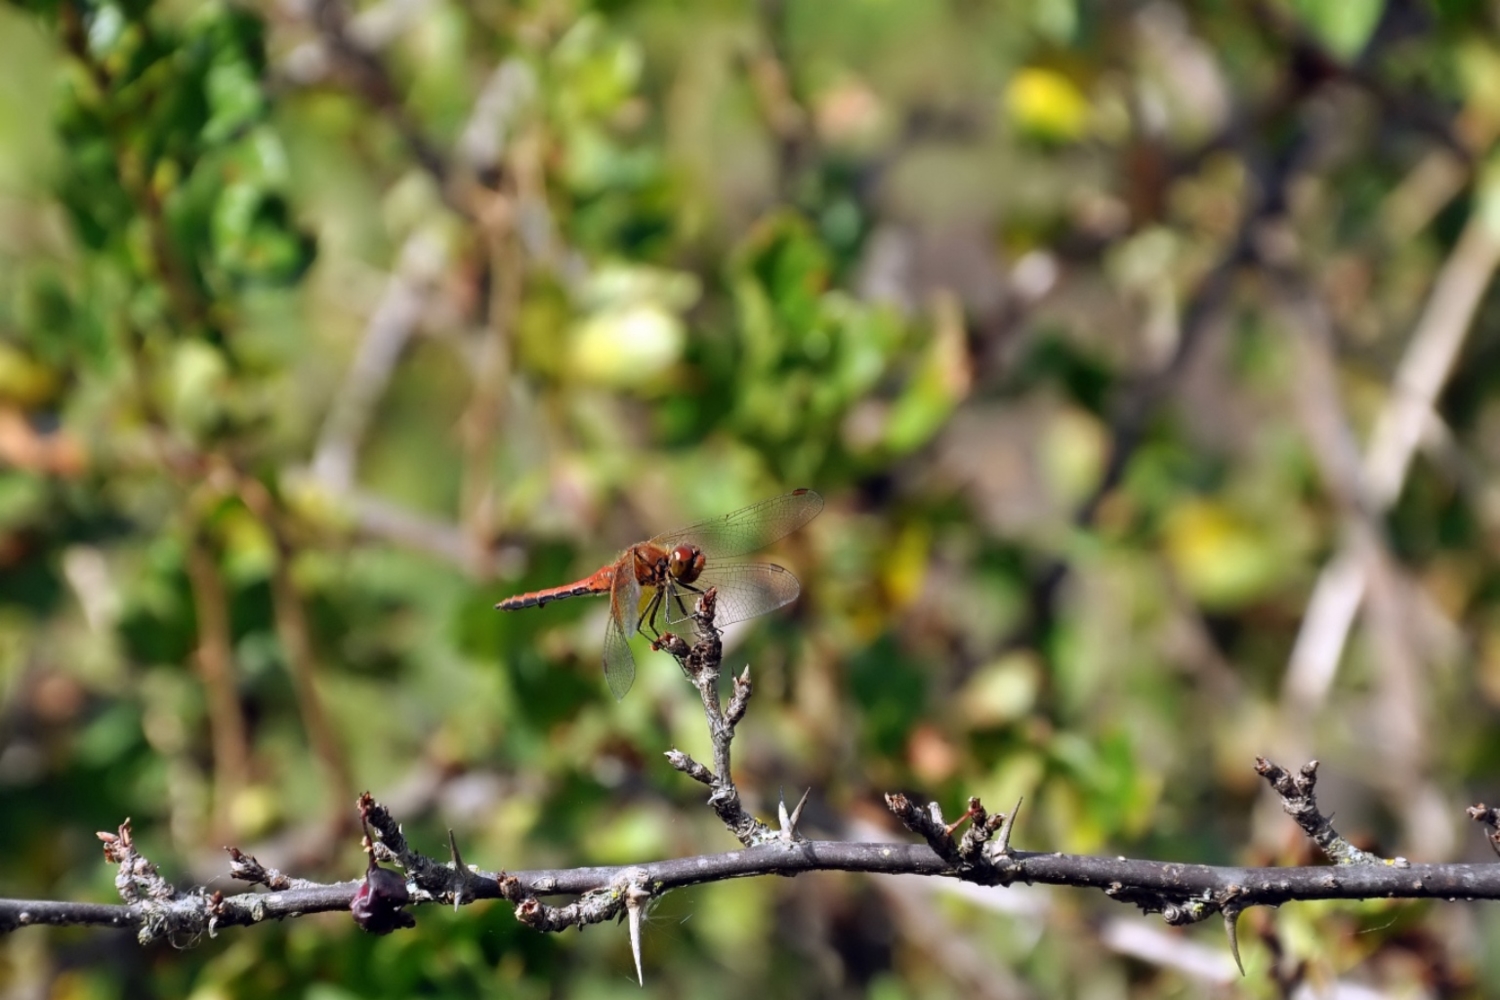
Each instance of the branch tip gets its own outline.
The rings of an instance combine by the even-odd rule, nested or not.
[[[689,755],[674,748],[664,753],[673,768],[701,783],[712,787],[717,781],[716,775],[708,768],[695,760]]]
[[[1330,819],[1319,811],[1314,792],[1319,761],[1312,760],[1302,766],[1295,775],[1263,757],[1256,757],[1255,772],[1264,778],[1281,799],[1284,810],[1335,864],[1382,864],[1402,866],[1404,859],[1386,859],[1356,847],[1339,834]]]
[[[252,884],[261,884],[274,891],[280,891],[296,887],[301,880],[294,879],[273,868],[265,866],[254,856],[245,853],[234,846],[225,846],[225,850],[230,856],[230,876],[234,879]]]
[[[1496,853],[1500,855],[1500,808],[1494,807],[1488,807],[1481,803],[1467,809],[1466,814],[1473,820],[1487,826],[1486,835],[1492,848]]]

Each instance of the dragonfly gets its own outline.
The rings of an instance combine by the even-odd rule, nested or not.
[[[715,625],[720,627],[767,613],[794,601],[801,591],[796,577],[780,565],[738,559],[767,546],[801,528],[823,509],[823,497],[808,488],[798,490],[631,545],[614,561],[572,583],[513,596],[495,604],[496,609],[509,611],[541,606],[567,598],[589,595],[609,595],[610,605],[603,650],[604,674],[614,697],[622,700],[633,684],[636,669],[628,638],[638,631],[654,641],[661,639],[660,624],[676,624],[691,616],[698,597],[712,587],[717,591]]]

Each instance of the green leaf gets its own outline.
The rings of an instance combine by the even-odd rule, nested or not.
[[[1335,55],[1344,60],[1352,60],[1364,49],[1379,21],[1384,8],[1384,0],[1296,0],[1295,8],[1316,38]]]

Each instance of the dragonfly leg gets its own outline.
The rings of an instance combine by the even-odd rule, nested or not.
[[[678,580],[672,586],[672,593],[669,598],[680,615],[679,620],[688,618],[691,613],[682,595],[677,589],[679,587],[700,596],[704,594],[704,590],[691,583]]]
[[[636,631],[650,636],[653,640],[660,639],[660,633],[656,626],[656,618],[663,599],[663,587],[657,587],[647,605],[641,614],[637,622]]]

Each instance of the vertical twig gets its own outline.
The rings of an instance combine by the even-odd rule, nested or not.
[[[668,633],[662,637],[661,646],[677,658],[689,680],[700,694],[713,748],[714,767],[712,771],[675,748],[666,754],[673,767],[711,788],[709,804],[734,836],[747,846],[783,839],[778,832],[744,810],[732,774],[731,748],[737,723],[744,717],[753,690],[748,668],[734,680],[734,690],[726,713],[718,691],[723,645],[714,622],[717,594],[711,588],[699,601],[693,617],[699,640],[690,650],[681,639]]]
[[[324,768],[331,803],[343,803],[353,798],[351,773],[343,750],[330,725],[316,682],[316,662],[303,599],[292,576],[291,565],[293,553],[276,501],[257,480],[241,479],[240,494],[247,506],[261,521],[274,540],[276,556],[272,566],[270,584],[276,631],[284,652],[305,730],[315,753]],[[333,814],[341,826],[348,822],[344,810],[338,808]]]
[[[1397,372],[1390,397],[1378,417],[1363,462],[1363,491],[1374,515],[1385,512],[1399,494],[1442,386],[1446,383],[1482,297],[1500,263],[1500,244],[1483,212],[1476,209],[1438,275]],[[1360,559],[1347,546],[1326,565],[1318,578],[1283,681],[1283,706],[1300,705],[1303,712],[1313,713],[1323,704],[1332,685],[1353,620],[1365,596],[1368,580]]]
[[[1267,270],[1283,301],[1282,308],[1295,335],[1298,378],[1294,381],[1295,400],[1328,492],[1333,496],[1343,521],[1342,555],[1348,560],[1337,569],[1348,591],[1339,600],[1348,617],[1338,619],[1348,625],[1362,595],[1373,609],[1367,620],[1378,669],[1378,703],[1381,737],[1373,746],[1379,776],[1394,808],[1401,811],[1409,843],[1422,844],[1424,852],[1443,853],[1451,846],[1452,825],[1429,807],[1439,797],[1428,777],[1427,702],[1417,676],[1425,657],[1412,633],[1401,593],[1405,584],[1387,545],[1378,512],[1388,505],[1389,497],[1374,495],[1363,469],[1358,442],[1341,402],[1335,362],[1335,331],[1325,308],[1300,277],[1298,268],[1268,262]],[[1306,744],[1316,705],[1292,698],[1285,705],[1283,732],[1289,751],[1303,756],[1316,749]],[[1341,649],[1344,634],[1335,632],[1332,638]]]
[[[235,680],[226,588],[215,557],[201,536],[190,540],[187,557],[187,571],[191,585],[198,630],[198,647],[195,658],[207,697],[214,768],[214,780],[211,839],[216,842],[232,839],[229,807],[248,781],[249,757],[246,729]]]
[[[502,420],[504,397],[510,381],[510,339],[520,307],[524,265],[512,225],[513,198],[499,192],[485,193],[480,222],[487,240],[490,294],[487,306],[488,323],[476,346],[471,375],[472,392],[460,422],[463,447],[460,521],[475,553],[487,552],[492,541],[495,479],[494,470],[494,443]]]
[[[352,782],[347,762],[339,742],[329,723],[316,682],[316,666],[303,601],[291,574],[291,551],[277,531],[278,556],[272,569],[271,586],[276,626],[293,682],[303,723],[314,750],[326,772],[331,802],[342,803],[352,796]],[[345,810],[339,809],[335,813],[343,822]]]
[[[398,260],[385,291],[368,319],[363,337],[342,386],[334,396],[312,460],[313,474],[327,487],[342,494],[353,486],[358,453],[366,430],[403,351],[415,331],[428,304],[432,288],[446,264],[446,254],[436,237],[424,229],[408,239],[398,255]]]

